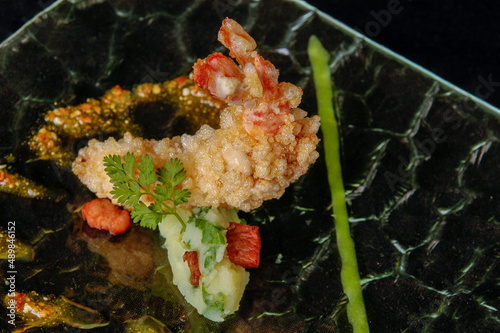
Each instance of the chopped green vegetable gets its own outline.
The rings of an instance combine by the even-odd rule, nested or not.
[[[211,272],[214,268],[218,261],[217,260],[217,256],[220,246],[212,246],[202,253],[202,257],[204,257],[204,261],[203,262],[206,272]]]
[[[190,222],[194,222],[196,227],[202,231],[202,243],[207,245],[212,244],[214,245],[221,244],[223,245],[227,243],[224,237],[220,232],[219,228],[210,222],[203,218],[195,217],[190,218]]]
[[[202,283],[202,294],[203,300],[206,305],[208,305],[208,308],[204,311],[215,311],[221,313],[223,312],[224,308],[224,302],[225,298],[223,293],[221,292],[217,293],[218,299],[219,300],[215,300],[214,295],[210,294],[206,289],[204,283]]]
[[[165,162],[163,168],[156,171],[153,160],[149,155],[142,156],[137,164],[137,168],[140,172],[138,177],[134,176],[134,171],[136,163],[136,157],[130,152],[123,157],[123,164],[121,156],[115,155],[109,155],[104,158],[104,162],[105,170],[114,186],[111,193],[118,202],[132,207],[131,216],[134,222],[148,228],[155,229],[162,220],[163,216],[171,214],[175,216],[182,225],[182,230],[185,230],[186,225],[182,218],[176,213],[176,206],[186,202],[191,194],[185,189],[176,188],[185,178],[185,171],[182,164],[179,159],[173,159],[169,162]],[[151,196],[155,201],[148,206],[140,200],[143,195]],[[154,190],[150,189],[154,184]]]
[[[195,228],[201,231],[201,238],[200,240],[204,250],[200,252],[201,257],[200,259],[207,273],[213,269],[217,262],[221,260],[226,244],[226,239],[221,232],[224,228],[219,227],[205,218],[210,209],[204,206],[195,216],[191,216],[188,220],[188,225],[193,224]],[[190,230],[188,226],[188,231]]]
[[[338,129],[335,114],[338,110],[336,90],[332,88],[333,82],[331,78],[329,64],[328,66],[329,55],[316,36],[311,36],[308,45],[308,53],[312,66],[318,104],[318,112],[321,118],[321,127],[323,138],[328,177],[332,197],[335,216],[335,226],[338,249],[342,264],[341,273],[341,281],[344,291],[348,298],[347,311],[348,319],[352,326],[354,333],[369,332],[368,321],[364,304],[355,250],[354,241],[351,239],[340,160],[340,146]]]
[[[204,268],[210,271],[212,270],[216,263],[217,248],[215,247],[210,247],[210,248],[206,250],[203,254],[204,258],[205,256],[204,263]]]

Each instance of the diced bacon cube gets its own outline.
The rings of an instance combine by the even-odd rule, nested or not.
[[[227,230],[226,236],[227,242],[227,253],[230,261],[235,264],[247,268],[255,268],[259,266],[260,260],[261,241],[258,226],[252,226],[231,222]]]

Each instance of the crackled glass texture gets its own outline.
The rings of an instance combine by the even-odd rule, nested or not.
[[[61,296],[100,312],[110,323],[88,331],[117,332],[146,315],[158,320],[158,331],[184,332],[194,330],[217,332],[349,332],[345,311],[346,300],[339,279],[340,264],[334,234],[331,206],[321,142],[319,148],[321,157],[305,176],[291,186],[281,199],[268,202],[252,213],[242,215],[249,224],[259,225],[263,243],[261,267],[251,271],[251,279],[238,312],[220,324],[211,323],[191,312],[169,280],[169,273],[155,275],[155,267],[163,267],[166,258],[156,233],[137,228],[128,238],[109,241],[106,235],[86,236],[72,226],[77,214],[68,209],[89,194],[67,168],[48,161],[35,160],[22,142],[40,121],[41,114],[59,104],[78,104],[90,97],[96,98],[117,84],[128,90],[144,82],[160,82],[188,74],[194,61],[224,48],[215,40],[222,19],[228,16],[240,22],[258,43],[258,51],[280,70],[280,80],[300,85],[305,93],[301,107],[314,115],[316,111],[315,93],[306,49],[309,36],[315,33],[331,54],[331,69],[338,90],[343,173],[369,324],[373,332],[500,332],[500,175],[500,124],[498,111],[375,44],[299,1],[136,1],[114,0],[106,1],[60,1],[0,46],[0,164],[9,164],[16,172],[51,189],[56,199],[28,199],[0,192],[0,209],[3,229],[8,220],[17,220],[17,237],[34,246],[36,259],[28,263],[18,262],[17,289]],[[77,328],[59,325],[50,332]],[[0,275],[5,278],[6,267],[3,261]]]

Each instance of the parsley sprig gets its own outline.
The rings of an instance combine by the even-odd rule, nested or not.
[[[137,177],[133,174],[136,164],[136,157],[130,152],[123,157],[123,163],[121,157],[117,155],[111,155],[104,157],[104,162],[105,170],[113,184],[113,190],[110,192],[113,196],[121,204],[125,204],[133,208],[130,214],[134,222],[148,228],[155,229],[162,220],[163,216],[171,214],[175,216],[182,225],[182,231],[185,230],[186,224],[177,212],[176,207],[177,206],[188,201],[190,194],[187,190],[178,187],[185,178],[185,171],[181,162],[176,158],[164,163],[164,167],[156,170],[152,157],[149,155],[142,156],[137,164],[137,168],[140,172]],[[150,195],[155,201],[149,205],[139,200],[145,195]]]

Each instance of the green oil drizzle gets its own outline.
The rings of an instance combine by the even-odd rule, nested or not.
[[[369,332],[368,322],[363,299],[354,243],[351,237],[340,160],[340,145],[338,128],[335,116],[338,110],[336,90],[332,80],[328,63],[329,59],[329,54],[316,36],[311,36],[308,45],[308,53],[312,66],[318,106],[318,112],[321,118],[321,127],[327,170],[335,216],[335,226],[338,249],[342,264],[341,273],[341,281],[344,291],[348,298],[347,311],[348,319],[353,328],[353,333]]]

